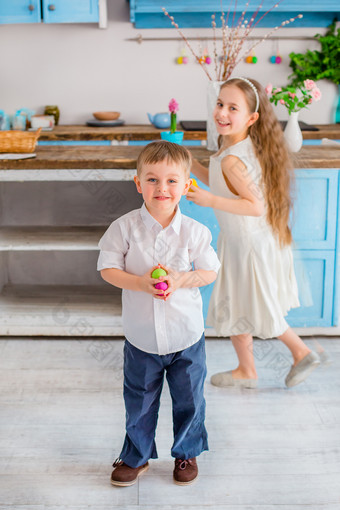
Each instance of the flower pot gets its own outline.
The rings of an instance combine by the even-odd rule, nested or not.
[[[298,118],[299,112],[292,112],[289,117],[286,127],[284,131],[284,136],[288,146],[291,152],[297,152],[301,149],[303,141],[302,133],[298,122]]]
[[[173,133],[172,133],[169,131],[162,131],[161,134],[161,139],[174,143],[176,143],[180,145],[182,144],[184,132],[182,131],[177,131]]]

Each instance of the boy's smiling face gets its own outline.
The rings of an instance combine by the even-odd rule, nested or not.
[[[152,164],[144,164],[140,175],[134,177],[138,192],[142,194],[147,208],[149,212],[163,227],[167,226],[165,223],[169,224],[174,216],[176,207],[180,200],[182,195],[186,194],[192,181],[191,179],[187,177],[186,172],[182,165],[165,160]]]

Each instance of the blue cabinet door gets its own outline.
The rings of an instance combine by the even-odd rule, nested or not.
[[[41,21],[41,15],[40,0],[0,0],[0,24],[30,23],[36,23]]]
[[[320,251],[322,250],[300,251],[294,250],[294,260],[295,272],[298,284],[299,291],[300,307],[290,311],[287,317],[287,322],[293,327],[331,327],[333,318],[334,276],[334,267],[335,251],[330,250]]]
[[[43,0],[43,21],[46,23],[83,23],[99,22],[99,9],[98,0],[72,0],[71,2],[68,0]]]
[[[337,218],[338,171],[334,169],[314,169],[302,170],[298,169],[295,173],[296,178],[294,207],[292,215],[293,235],[295,246],[300,249],[329,249],[334,250],[335,246]]]
[[[163,3],[158,0],[130,0],[130,20],[134,23],[136,28],[171,28],[171,22],[164,15],[161,9],[163,4],[181,28],[211,27],[211,15],[216,13],[216,24],[220,27],[221,3],[226,15],[230,9],[229,24],[236,26],[243,11],[246,10],[245,20],[249,21],[253,14],[258,10],[255,16],[255,23],[259,22],[258,27],[272,27],[280,25],[284,21],[303,13],[303,18],[297,20],[289,26],[295,27],[308,26],[317,27],[329,25],[335,17],[339,18],[339,0],[325,0],[321,2],[317,0],[286,0],[280,3],[273,9],[275,2],[271,0],[249,0],[240,0],[236,2],[230,2],[218,0],[168,0]],[[231,21],[235,10],[235,20]],[[262,17],[269,9],[270,11],[267,15]]]

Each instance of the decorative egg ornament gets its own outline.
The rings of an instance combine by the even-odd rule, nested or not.
[[[167,272],[162,268],[157,268],[152,272],[151,277],[155,279],[159,279],[160,276],[166,276],[167,274]]]
[[[166,276],[167,274],[167,272],[162,268],[157,268],[151,273],[152,278],[159,279],[160,276]],[[156,289],[164,291],[167,290],[168,286],[168,284],[167,283],[162,281],[155,284],[154,286]],[[163,294],[156,294],[159,296],[163,296]]]
[[[156,284],[155,283],[155,288],[159,290],[163,290],[163,291],[167,289],[168,287],[167,283],[165,282],[160,282]]]
[[[197,181],[193,178],[192,177],[192,182],[189,188],[189,191],[194,191],[192,187],[192,186],[197,187],[198,187]]]

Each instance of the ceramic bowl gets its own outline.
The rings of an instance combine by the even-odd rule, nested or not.
[[[120,114],[120,112],[108,111],[102,111],[98,112],[94,112],[93,115],[97,120],[106,121],[115,120],[119,118]]]

